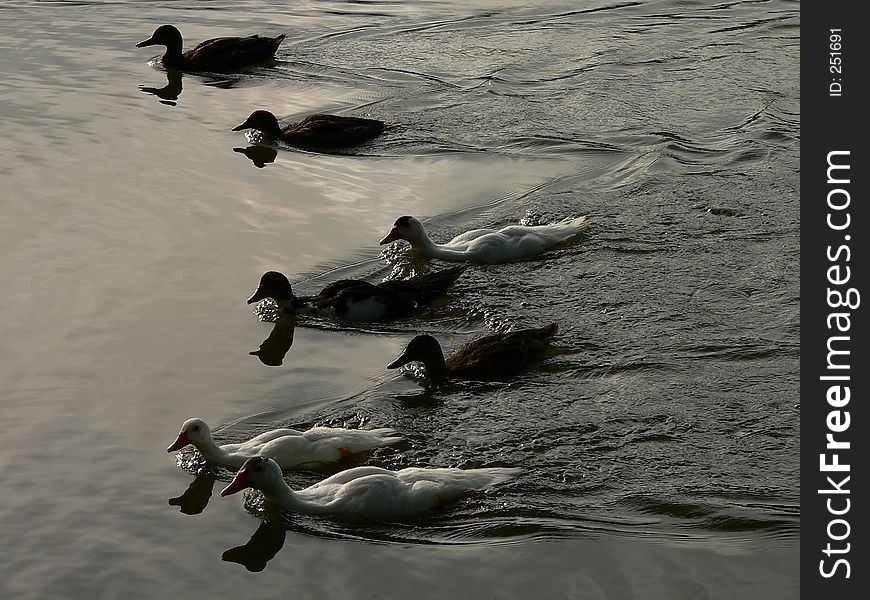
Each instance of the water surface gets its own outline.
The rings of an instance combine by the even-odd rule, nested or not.
[[[799,5],[795,2],[539,2],[337,2],[20,2],[0,6],[0,158],[6,218],[0,221],[0,274],[6,283],[0,318],[0,375],[3,381],[0,457],[5,476],[0,525],[6,545],[0,565],[0,593],[11,598],[214,597],[392,597],[793,598],[798,594],[798,293]],[[398,524],[364,524],[273,514],[256,494],[219,499],[227,473],[196,481],[197,457],[183,452],[179,465],[165,450],[186,417],[206,418],[221,440],[243,439],[270,427],[321,424],[397,428],[408,442],[364,458],[385,466],[522,466],[524,476],[495,491],[474,495],[434,514]],[[402,246],[376,246],[396,217],[419,216],[438,241],[472,228],[591,215],[587,235],[533,260],[470,269],[444,299],[414,319],[357,327],[321,320],[300,321],[291,333],[243,304],[265,269],[281,269],[303,294],[345,275],[378,280],[446,266],[413,259]],[[383,369],[416,332],[432,332],[448,349],[489,331],[553,323],[560,324],[555,347],[542,366],[510,380],[426,388],[417,377]],[[258,107],[290,120],[317,111],[379,118],[398,125],[380,139],[346,154],[326,155],[259,146],[232,128]],[[275,66],[226,75],[166,73],[154,60],[156,49],[133,47],[162,23],[178,23],[189,47],[208,36],[288,33]],[[323,473],[299,472],[287,477],[294,487],[314,483]]]

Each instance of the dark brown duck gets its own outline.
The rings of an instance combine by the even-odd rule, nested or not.
[[[164,25],[157,28],[150,38],[136,44],[137,48],[155,45],[166,45],[167,51],[162,58],[163,65],[168,68],[192,71],[227,71],[269,62],[273,60],[277,49],[286,36],[283,34],[276,37],[262,37],[257,35],[246,37],[224,37],[206,40],[187,52],[183,52],[183,42],[181,32],[173,25]]]
[[[395,369],[411,362],[423,362],[428,378],[449,377],[463,379],[486,379],[513,375],[540,361],[557,329],[557,325],[553,323],[544,327],[526,329],[491,335],[468,342],[445,359],[441,346],[435,338],[429,335],[419,335],[412,339],[402,354],[386,367],[389,369]]]
[[[334,149],[361,144],[375,138],[384,131],[386,124],[378,120],[364,118],[322,114],[313,114],[300,121],[281,126],[274,114],[265,110],[256,110],[243,123],[233,128],[233,132],[248,129],[258,130],[271,139],[281,141],[295,147],[318,149]]]

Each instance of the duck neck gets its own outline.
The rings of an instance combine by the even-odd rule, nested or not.
[[[428,356],[424,362],[427,376],[435,378],[443,377],[449,375],[450,369],[446,363],[444,355],[442,350],[439,348],[435,350]]]
[[[289,487],[286,483],[282,482],[280,485],[268,490],[262,490],[266,500],[276,505],[285,510],[309,514],[319,512],[317,506],[305,501]]]
[[[291,293],[290,297],[285,299],[272,298],[279,310],[279,315],[284,316],[290,316],[295,315],[295,313],[306,306],[296,295]]]
[[[286,135],[282,130],[280,124],[277,120],[273,122],[268,123],[268,125],[264,125],[264,128],[260,131],[268,137],[274,140],[287,140],[290,136]]]
[[[208,439],[194,445],[208,462],[219,464],[225,464],[229,457],[229,453],[215,443],[213,439],[210,436]]]
[[[181,66],[184,61],[182,51],[182,41],[167,43],[166,47],[167,49],[162,58],[163,66],[172,67],[176,67]]]
[[[438,257],[441,249],[436,243],[431,240],[425,232],[424,232],[422,236],[413,240],[408,240],[414,250],[425,257]]]
[[[442,245],[437,244],[429,238],[425,231],[420,239],[418,238],[413,241],[408,240],[414,250],[421,255],[428,258],[438,258],[450,261],[463,261],[468,259],[465,251],[448,248]]]

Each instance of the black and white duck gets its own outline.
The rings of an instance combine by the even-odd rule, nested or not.
[[[264,273],[255,292],[246,300],[249,305],[268,298],[272,299],[284,313],[294,314],[309,311],[324,315],[362,321],[394,319],[410,315],[421,306],[429,304],[442,295],[468,267],[463,265],[413,277],[405,280],[384,281],[376,285],[363,280],[345,279],[328,284],[316,296],[298,297],[293,293],[291,284],[285,275],[274,270]]]

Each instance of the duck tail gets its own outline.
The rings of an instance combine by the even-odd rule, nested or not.
[[[395,430],[388,428],[380,428],[378,429],[366,430],[370,433],[376,436],[378,446],[383,446],[392,445],[401,442],[404,438]]]
[[[520,468],[514,467],[486,467],[480,469],[481,474],[485,474],[488,480],[485,484],[487,487],[499,485],[504,483],[519,476],[524,471]]]
[[[572,230],[578,230],[584,227],[588,224],[588,216],[583,216],[573,217],[569,217],[555,223],[553,224],[564,228]]]
[[[556,324],[555,322],[543,327],[539,330],[541,333],[543,339],[548,340],[554,336],[558,328],[557,322]]]
[[[467,269],[467,265],[462,265],[417,276],[405,280],[381,282],[380,287],[407,294],[416,302],[422,304],[428,304],[443,294],[449,286],[453,284],[463,272]]]
[[[456,281],[463,272],[467,269],[468,265],[462,265],[453,267],[426,274],[416,276],[406,281],[417,286],[432,286],[436,285],[445,287]]]
[[[373,428],[375,429],[365,430],[370,433],[378,436],[385,439],[396,438],[397,442],[401,438],[399,433],[395,429],[391,428]]]

